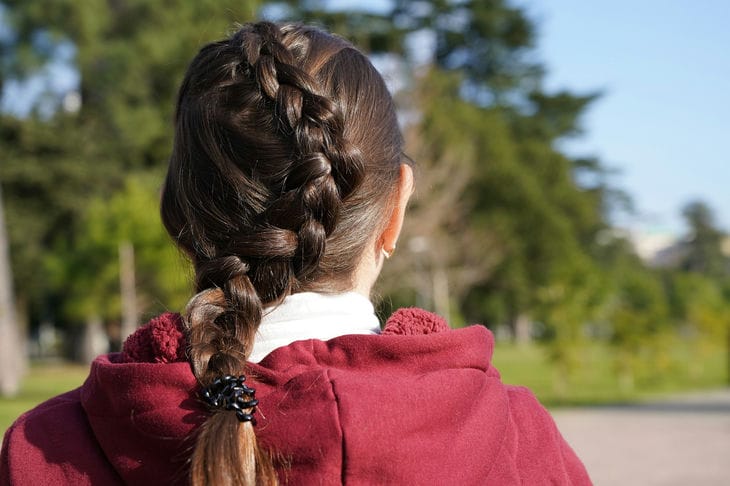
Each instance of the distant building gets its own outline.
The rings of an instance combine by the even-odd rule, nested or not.
[[[635,229],[627,232],[629,241],[631,242],[636,253],[648,266],[660,268],[670,268],[678,265],[681,261],[686,253],[686,243],[669,230],[661,229],[639,230]]]
[[[676,245],[679,241],[676,235],[668,231],[661,231],[657,230],[649,232],[634,230],[629,232],[629,238],[638,256],[647,263],[654,261],[659,254]]]
[[[678,237],[669,231],[655,230],[648,231],[634,230],[628,232],[628,239],[632,244],[636,253],[649,267],[658,268],[675,268],[681,265],[688,253],[690,241],[686,239]],[[730,259],[730,236],[726,236],[721,243],[721,252]]]
[[[680,266],[685,259],[689,251],[688,241],[684,240],[680,240],[660,249],[649,259],[644,260],[648,266],[656,268],[676,268]]]

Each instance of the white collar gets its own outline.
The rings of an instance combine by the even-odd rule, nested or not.
[[[372,304],[365,296],[355,292],[350,292],[339,294],[325,294],[310,292],[303,292],[287,296],[279,306],[264,309],[264,314],[256,335],[252,351],[248,359],[252,362],[259,362],[274,349],[288,345],[295,341],[309,339],[317,339],[325,341],[340,336],[350,334],[378,334],[381,328]]]

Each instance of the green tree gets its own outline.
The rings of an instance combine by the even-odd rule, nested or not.
[[[107,197],[122,187],[128,174],[151,171],[160,180],[172,141],[170,126],[176,90],[190,56],[206,41],[221,38],[238,22],[247,21],[255,16],[261,2],[197,1],[175,0],[163,3],[141,0],[114,2],[103,0],[60,0],[51,3],[3,0],[3,19],[8,34],[0,38],[0,79],[22,81],[47,74],[46,67],[57,59],[61,50],[72,51],[71,67],[81,79],[76,93],[81,101],[76,110],[66,111],[58,97],[45,112],[39,107],[55,94],[38,98],[36,107],[25,119],[6,114],[0,116],[0,150],[4,155],[0,170],[0,180],[5,188],[12,257],[19,300],[33,322],[48,317],[62,321],[72,314],[58,312],[70,297],[65,286],[49,286],[47,282],[58,281],[59,276],[47,273],[58,267],[42,265],[47,255],[60,251],[65,255],[72,254],[86,237],[82,223],[90,199]],[[76,280],[84,281],[80,275],[66,273],[71,287]],[[156,202],[145,211],[155,212]]]
[[[727,361],[727,376],[730,383],[730,256],[724,246],[730,237],[717,225],[712,209],[703,201],[692,201],[684,206],[682,212],[689,230],[684,247],[685,252],[680,264],[681,269],[690,274],[677,276],[674,288],[674,301],[678,303],[678,316],[685,325],[689,325],[700,334],[694,341],[699,355],[704,356],[713,343],[725,342]]]
[[[611,324],[611,343],[615,349],[615,363],[622,388],[626,391],[632,390],[637,380],[655,380],[672,370],[673,358],[671,354],[672,329],[666,294],[658,276],[644,269],[636,257],[628,257],[614,269],[615,290],[607,318]]]
[[[727,277],[730,273],[730,258],[722,250],[723,240],[727,237],[717,225],[711,208],[703,202],[699,201],[689,202],[683,209],[682,213],[686,221],[689,231],[686,247],[686,254],[680,266],[687,271],[699,273],[716,278]]]
[[[527,17],[523,9],[503,0],[474,1],[470,0],[455,2],[444,0],[429,0],[416,2],[408,0],[393,0],[383,10],[360,8],[350,11],[332,9],[328,2],[287,0],[272,3],[280,8],[270,9],[280,18],[318,22],[354,41],[372,54],[398,54],[408,61],[416,57],[442,70],[458,72],[463,75],[462,95],[471,101],[481,105],[499,101],[510,107],[514,100],[511,96],[523,98],[538,81],[543,71],[541,64],[531,61],[530,50],[536,44],[536,25]],[[432,40],[432,49],[424,54],[422,45],[415,45],[425,36]]]
[[[74,246],[56,251],[46,259],[46,266],[55,279],[51,282],[57,292],[65,292],[64,311],[68,319],[75,322],[91,322],[96,318],[113,323],[119,323],[122,312],[120,285],[120,245],[127,242],[134,247],[136,287],[141,316],[151,316],[166,310],[181,310],[190,295],[190,270],[183,256],[172,246],[155,209],[158,203],[158,186],[156,176],[139,174],[128,177],[123,189],[109,198],[96,197],[89,202]]]
[[[433,69],[423,71],[414,80],[415,87],[409,93],[411,106],[418,107],[419,122],[406,127],[406,151],[415,160],[417,177],[416,190],[412,199],[398,251],[398,257],[390,261],[384,268],[381,288],[393,296],[411,290],[415,291],[417,305],[432,309],[452,319],[452,324],[457,325],[463,321],[461,303],[472,286],[485,280],[500,257],[501,252],[490,231],[482,226],[471,224],[475,197],[467,195],[473,185],[474,174],[479,164],[477,147],[479,136],[499,129],[501,122],[496,114],[465,101],[458,94],[459,76]],[[412,299],[400,302],[407,305],[414,305]]]

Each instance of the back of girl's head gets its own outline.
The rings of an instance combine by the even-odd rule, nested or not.
[[[263,307],[301,290],[340,291],[352,288],[356,267],[385,224],[398,182],[402,143],[392,101],[382,80],[367,58],[344,40],[310,27],[261,23],[245,25],[228,39],[206,45],[194,58],[181,85],[175,120],[175,140],[162,198],[162,217],[167,230],[195,265],[197,295],[190,301],[185,317],[188,328],[192,369],[202,386],[210,385],[218,376],[243,372]],[[259,452],[251,422],[238,422],[235,414],[215,412],[200,429],[191,465],[191,479],[195,484],[273,483],[277,478],[266,455]]]

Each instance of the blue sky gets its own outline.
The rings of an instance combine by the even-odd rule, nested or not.
[[[730,2],[725,0],[656,0],[596,2],[581,0],[524,0],[519,2],[539,25],[538,54],[548,68],[547,85],[550,89],[565,88],[585,92],[597,89],[605,93],[584,118],[586,135],[566,148],[572,152],[596,154],[607,164],[621,171],[615,182],[633,196],[640,215],[633,218],[624,218],[619,222],[652,232],[682,232],[684,228],[679,214],[683,203],[694,198],[704,199],[716,211],[719,224],[730,230],[730,18]]]

